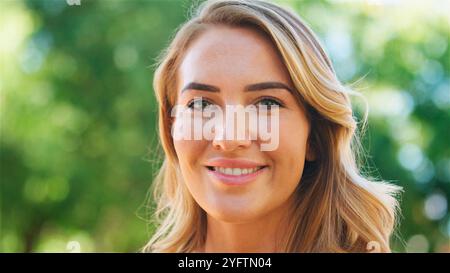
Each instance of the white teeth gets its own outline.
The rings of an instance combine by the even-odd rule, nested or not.
[[[233,175],[241,175],[242,171],[241,173],[241,169],[237,168],[233,168],[233,173],[232,171]]]
[[[236,176],[250,174],[255,172],[259,170],[259,168],[258,167],[252,168],[229,168],[217,167],[213,167],[214,171],[228,175],[232,175]]]

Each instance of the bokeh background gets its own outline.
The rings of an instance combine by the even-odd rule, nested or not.
[[[193,1],[117,0],[80,0],[80,5],[74,5],[78,0],[0,0],[0,47],[1,53],[0,94],[0,180],[1,184],[0,252],[65,252],[73,250],[74,244],[80,246],[82,252],[136,252],[145,244],[152,230],[144,204],[151,181],[160,161],[156,128],[156,105],[151,86],[155,59],[178,27],[187,17]],[[369,126],[363,140],[368,155],[366,168],[370,173],[404,187],[401,203],[402,213],[397,234],[393,239],[392,245],[395,252],[450,252],[450,218],[449,208],[450,188],[450,48],[450,1],[408,1],[392,0],[352,1],[346,0],[306,1],[276,1],[296,10],[319,36],[331,56],[340,79],[358,89],[367,99],[370,107]],[[355,101],[356,113],[362,113],[362,103]]]

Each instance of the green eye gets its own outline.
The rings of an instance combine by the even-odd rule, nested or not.
[[[213,104],[209,102],[209,101],[202,98],[195,98],[188,103],[187,107],[191,108],[193,110],[202,111],[208,106]]]
[[[262,105],[266,106],[269,111],[272,107],[276,106],[279,107],[283,107],[282,103],[277,100],[273,98],[264,98],[260,100],[256,103],[257,107],[258,105]]]

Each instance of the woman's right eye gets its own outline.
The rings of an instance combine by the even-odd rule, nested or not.
[[[203,98],[196,98],[192,100],[187,104],[187,107],[191,108],[193,110],[202,111],[208,106],[213,104],[207,100],[206,100]]]

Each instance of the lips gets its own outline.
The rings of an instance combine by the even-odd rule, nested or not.
[[[258,171],[259,170],[265,167],[246,168],[234,168],[216,167],[208,166],[207,168],[210,170],[221,173],[227,175],[232,175],[236,176],[243,175],[251,174]]]
[[[261,174],[269,167],[267,165],[260,163],[245,159],[236,159],[220,158],[216,158],[207,162],[205,165],[208,171],[208,174],[217,180],[224,183],[228,185],[240,185],[245,184],[252,181]]]

